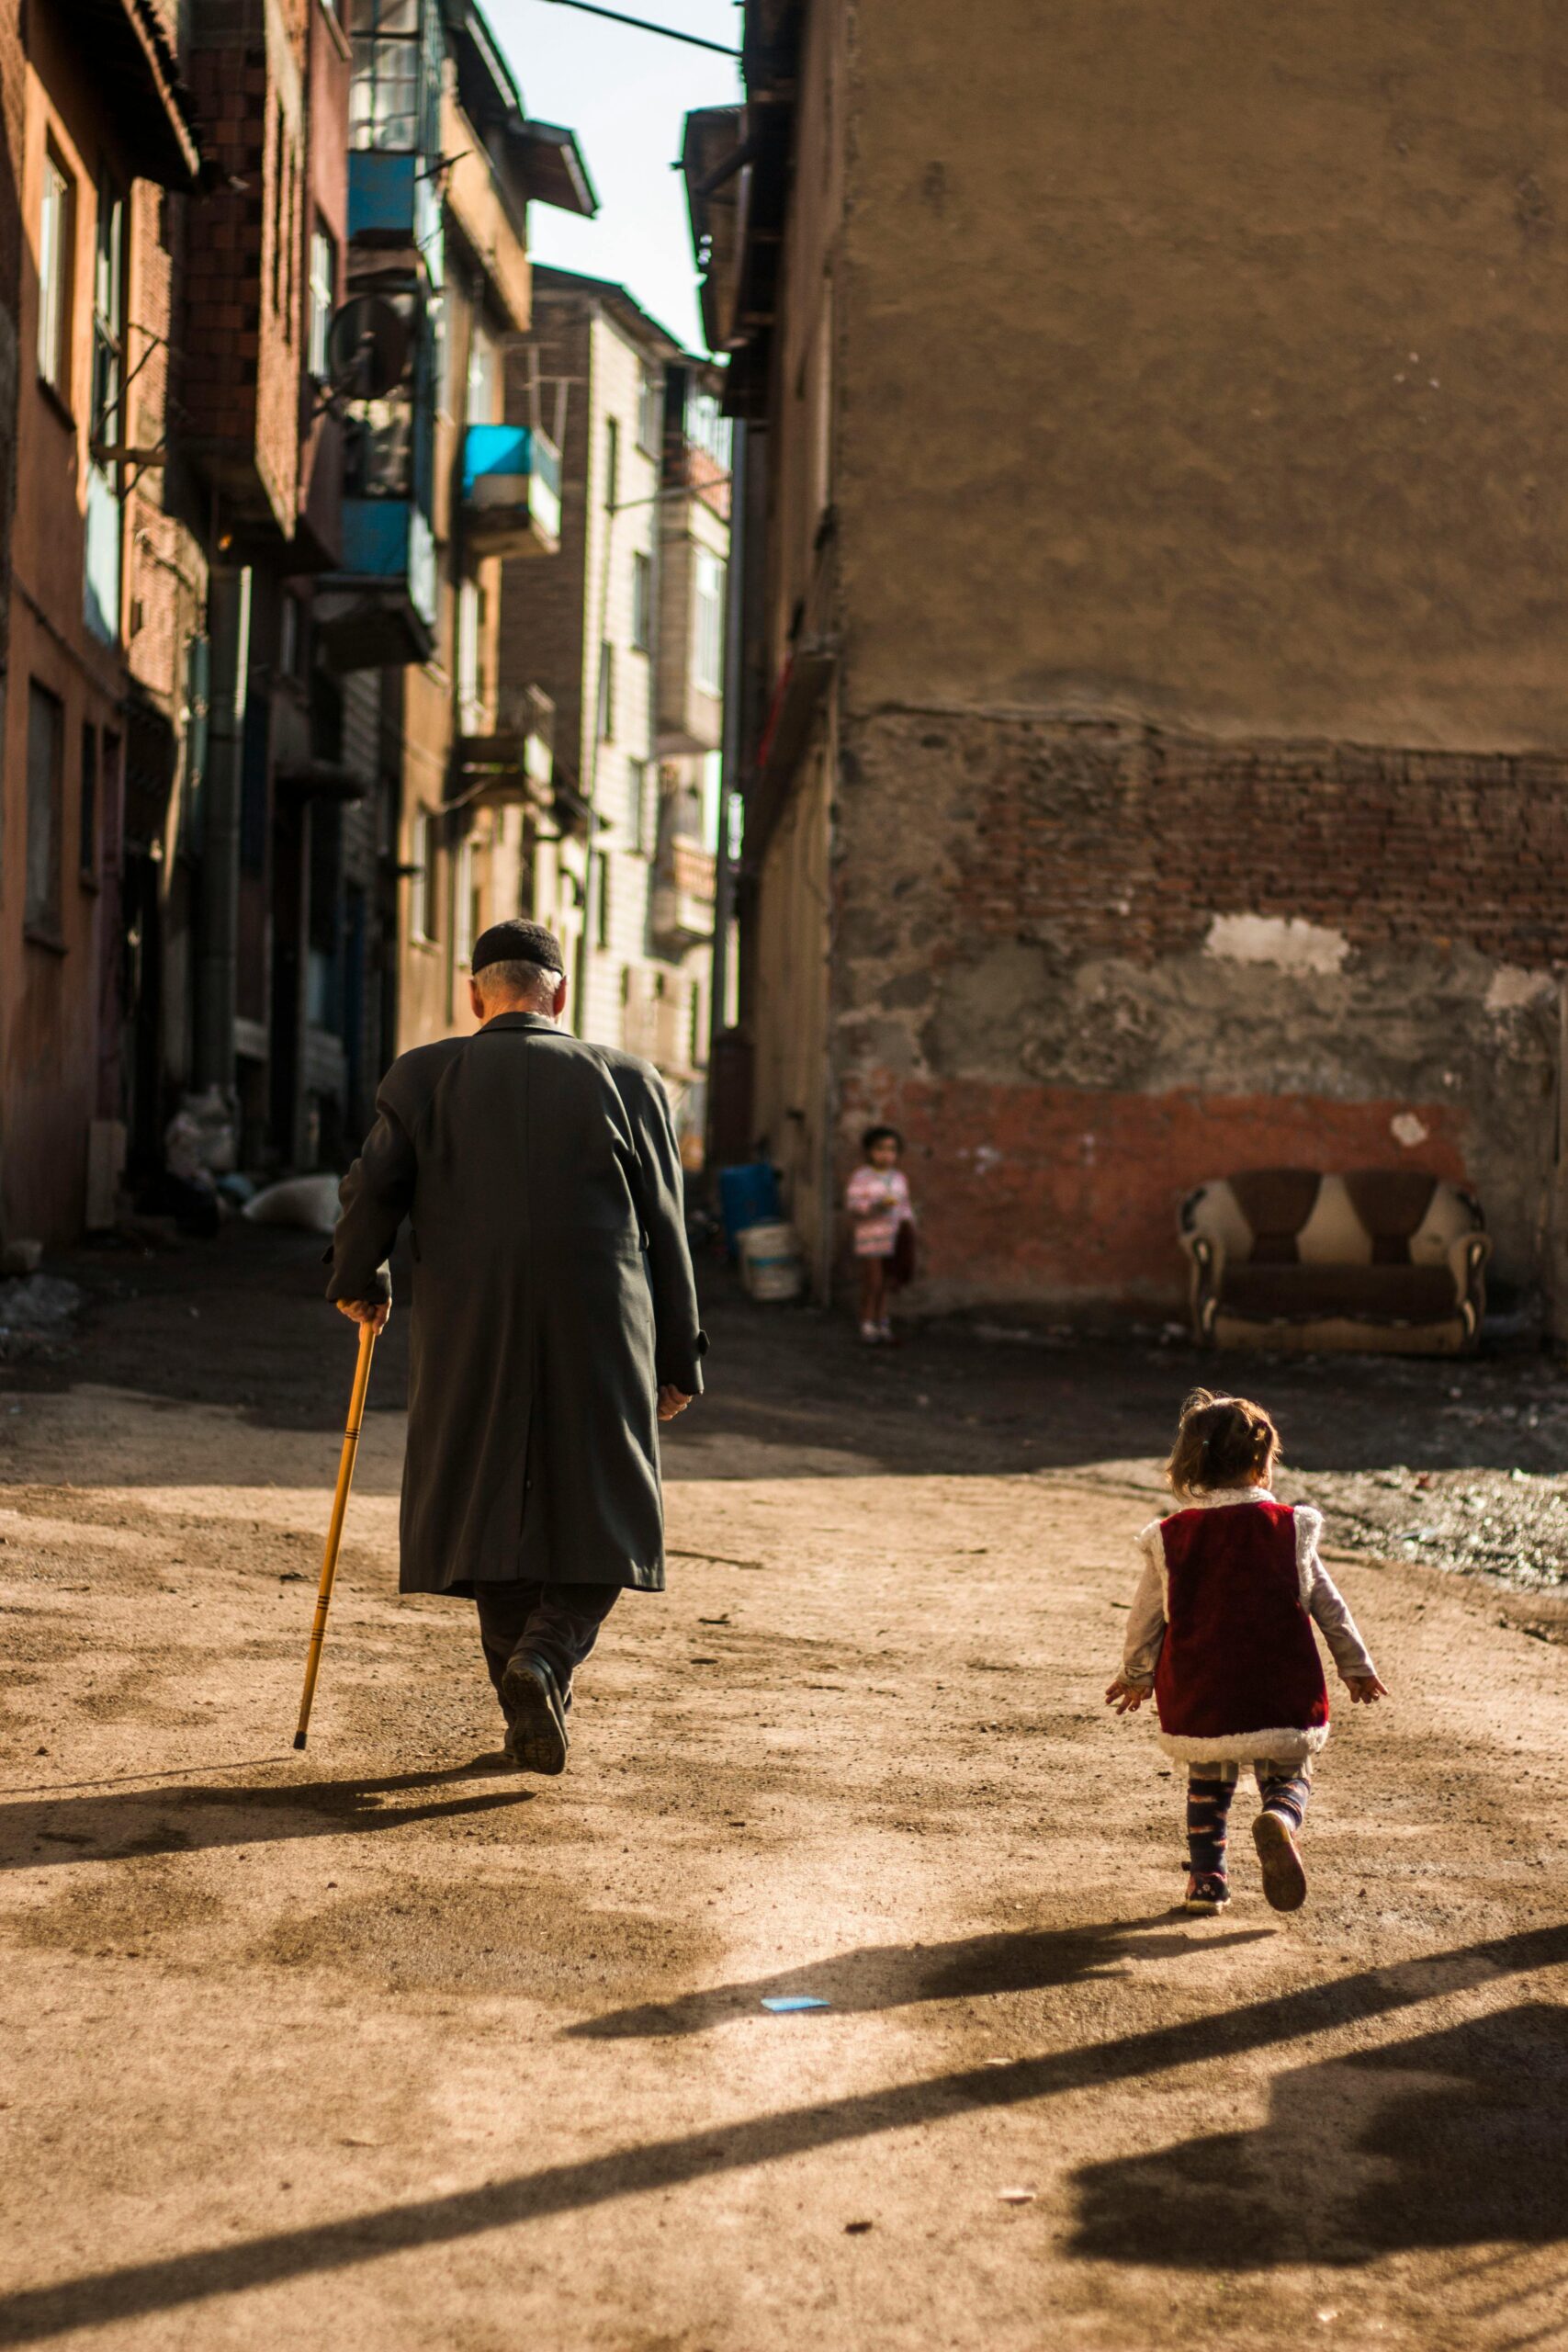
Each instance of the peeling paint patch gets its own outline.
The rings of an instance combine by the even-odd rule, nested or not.
[[[1342,933],[1303,918],[1265,917],[1252,914],[1214,915],[1204,944],[1206,954],[1237,963],[1272,965],[1289,971],[1331,973],[1338,971],[1349,953],[1349,943]]]
[[[1500,965],[1495,969],[1486,992],[1485,1008],[1489,1012],[1498,1013],[1525,1009],[1537,1001],[1555,993],[1556,982],[1551,972],[1527,969],[1510,965]]]
[[[1416,1114],[1406,1112],[1395,1115],[1389,1121],[1390,1132],[1403,1148],[1414,1148],[1428,1140],[1430,1130]]]

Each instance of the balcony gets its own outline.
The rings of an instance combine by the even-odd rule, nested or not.
[[[690,984],[676,975],[633,967],[626,970],[623,1028],[624,1049],[653,1063],[668,1078],[689,1080],[696,1074],[694,1031],[694,1000]]]
[[[516,424],[470,424],[464,434],[461,488],[463,533],[474,556],[552,555],[558,552],[561,514],[559,454],[541,431]]]
[[[661,944],[677,954],[705,941],[713,936],[716,879],[716,857],[694,841],[676,839],[668,845],[655,870],[650,915],[653,933]]]
[[[332,668],[340,673],[367,668],[402,667],[427,661],[434,650],[438,594],[434,541],[427,518],[411,499],[349,497],[343,502],[343,569],[321,580],[313,604],[318,637]]]

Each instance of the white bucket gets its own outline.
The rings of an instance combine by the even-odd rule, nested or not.
[[[782,1302],[798,1298],[803,1286],[804,1272],[799,1237],[793,1227],[784,1223],[767,1223],[746,1227],[738,1237],[742,1281],[750,1295],[762,1302]]]

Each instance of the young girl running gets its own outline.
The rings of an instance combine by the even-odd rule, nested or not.
[[[1278,1910],[1294,1910],[1305,1900],[1306,1882],[1296,1842],[1308,1798],[1313,1758],[1328,1737],[1329,1699],[1311,1625],[1318,1625],[1354,1702],[1371,1703],[1388,1695],[1342,1599],[1318,1559],[1319,1512],[1277,1502],[1270,1485],[1280,1450],[1276,1425],[1258,1404],[1199,1388],[1185,1403],[1166,1476],[1181,1508],[1145,1528],[1139,1539],[1145,1564],[1131,1607],[1122,1670],[1105,1694],[1120,1714],[1134,1711],[1154,1692],[1164,1749],[1188,1767],[1189,1911],[1213,1914],[1229,1903],[1225,1825],[1242,1762],[1251,1762],[1263,1806],[1252,1827],[1268,1903]]]

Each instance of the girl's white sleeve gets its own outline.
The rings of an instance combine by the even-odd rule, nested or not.
[[[1299,1506],[1296,1512],[1298,1555],[1303,1573],[1304,1606],[1322,1632],[1341,1678],[1347,1680],[1375,1676],[1376,1668],[1347,1604],[1323,1566],[1317,1551],[1317,1538],[1323,1523],[1320,1513]]]
[[[1139,1537],[1144,1565],[1130,1608],[1125,1635],[1122,1675],[1123,1681],[1147,1686],[1153,1682],[1167,1624],[1158,1521],[1154,1522]]]

